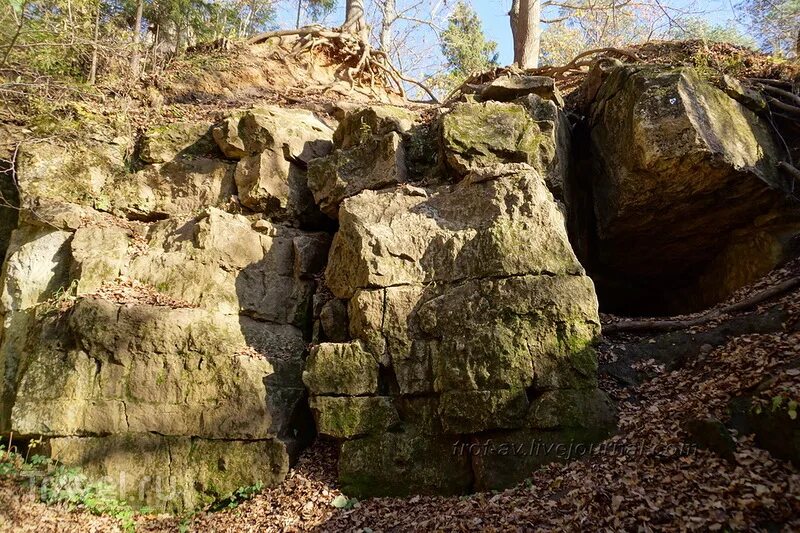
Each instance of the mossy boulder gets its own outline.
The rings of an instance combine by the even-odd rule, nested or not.
[[[320,432],[343,440],[338,471],[344,492],[355,497],[428,493],[457,494],[471,489],[475,475],[494,476],[509,483],[520,481],[521,470],[507,463],[481,464],[472,456],[454,453],[454,446],[497,431],[533,431],[541,421],[557,439],[579,431],[598,440],[614,425],[614,412],[597,389],[597,363],[592,344],[599,332],[597,300],[591,280],[585,276],[568,242],[563,216],[542,176],[527,163],[477,165],[476,170],[455,185],[366,190],[344,200],[339,208],[339,230],[333,240],[325,280],[335,299],[348,301],[349,343],[323,343],[313,348],[304,373]],[[560,404],[563,417],[553,422],[551,409]],[[520,116],[533,116],[520,104]],[[372,416],[363,412],[369,404]]]
[[[390,397],[345,397],[315,396],[311,401],[310,406],[316,417],[317,428],[320,434],[340,439],[347,439],[364,435],[378,433],[392,429],[400,424],[400,419]]]
[[[346,150],[338,150],[328,157],[313,160],[309,165],[308,184],[320,209],[331,218],[337,218],[339,204],[345,199],[367,189],[374,190],[385,188],[405,181],[407,176],[405,153],[401,136],[394,131],[381,136],[368,135],[355,146]]]
[[[140,144],[139,156],[141,160],[147,163],[167,163],[178,157],[208,156],[215,153],[217,149],[216,145],[211,134],[211,124],[203,122],[192,122],[182,121],[175,123],[152,127],[143,134]]]
[[[184,512],[205,507],[213,502],[229,498],[239,489],[260,484],[266,487],[276,486],[284,479],[289,467],[289,458],[285,445],[275,440],[247,441],[222,441],[184,437],[173,437],[146,433],[95,437],[58,437],[48,441],[52,456],[65,464],[76,466],[92,477],[111,483],[116,492],[114,496],[137,507],[142,506],[160,512]]]
[[[373,496],[407,496],[412,494],[451,495],[463,494],[469,491],[472,483],[470,457],[454,454],[454,439],[447,437],[433,437],[412,432],[397,433],[382,433],[368,437],[344,442],[342,446],[339,463],[339,479],[343,493],[360,497]]]
[[[329,343],[323,343],[312,348],[306,363],[306,367],[303,373],[303,380],[312,395],[347,395],[354,396],[376,394],[378,386],[378,364],[373,355],[364,350],[359,341],[345,344]]]

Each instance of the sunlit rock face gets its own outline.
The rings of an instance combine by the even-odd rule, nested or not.
[[[589,162],[580,169],[583,188],[591,190],[591,204],[570,216],[589,218],[591,249],[581,256],[598,286],[602,304],[610,311],[645,314],[665,314],[699,310],[722,300],[735,290],[764,274],[787,256],[798,228],[797,202],[788,196],[792,183],[778,174],[777,163],[784,154],[774,140],[770,124],[703,78],[694,69],[650,66],[622,66],[609,71],[590,108],[588,122]]]
[[[179,123],[149,129],[138,142],[100,130],[74,146],[40,143],[22,147],[19,168],[21,217],[11,237],[2,275],[0,299],[4,322],[0,361],[4,376],[0,401],[0,431],[13,431],[16,440],[42,437],[53,458],[115,486],[121,499],[157,510],[179,511],[198,508],[225,498],[243,486],[279,484],[314,432],[302,375],[312,323],[312,300],[330,248],[329,221],[316,207],[305,181],[306,161],[329,152],[333,130],[309,112],[264,108],[236,113],[219,124]]]
[[[344,493],[352,496],[462,493],[512,486],[545,462],[571,460],[614,431],[615,408],[597,385],[597,360],[592,346],[600,331],[595,283],[601,288],[601,305],[630,311],[687,309],[718,300],[785,257],[798,220],[787,206],[775,164],[780,155],[763,120],[688,69],[612,65],[593,77],[587,118],[571,124],[550,79],[506,79],[424,120],[413,111],[385,106],[339,109],[336,120],[307,111],[265,107],[233,112],[217,123],[183,122],[153,127],[137,138],[100,127],[73,145],[43,142],[22,146],[18,157],[19,216],[0,227],[12,226],[0,283],[4,328],[0,348],[0,430],[22,440],[43,438],[54,458],[116,485],[123,499],[159,510],[189,510],[229,496],[239,487],[282,482],[295,456],[317,433],[340,443],[339,476]]]
[[[562,182],[557,167],[552,103],[529,98],[518,103],[467,104],[457,107],[437,125],[443,158],[435,178],[381,188],[366,186],[338,204],[339,230],[334,237],[325,274],[328,298],[347,305],[348,342],[320,342],[312,347],[303,376],[320,434],[342,440],[339,470],[343,491],[355,495],[453,494],[512,485],[530,474],[537,465],[560,459],[555,452],[495,455],[476,452],[484,443],[527,451],[531,443],[594,442],[605,437],[614,425],[614,409],[596,384],[597,363],[591,344],[600,331],[594,284],[585,274],[568,241],[563,214],[546,184]],[[414,144],[413,134],[406,134],[405,143]],[[496,137],[501,129],[507,138]]]

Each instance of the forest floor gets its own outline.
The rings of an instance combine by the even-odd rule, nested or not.
[[[761,396],[766,403],[778,395],[800,401],[800,289],[795,289],[748,312],[721,316],[703,325],[654,336],[619,334],[603,339],[598,347],[602,386],[618,403],[620,419],[618,433],[607,442],[603,450],[568,464],[553,464],[533,473],[526,482],[510,490],[457,497],[376,498],[359,502],[347,509],[333,506],[338,495],[335,478],[336,451],[331,444],[320,441],[307,450],[282,485],[262,492],[228,511],[202,512],[187,517],[139,516],[136,520],[136,531],[233,531],[354,530],[361,531],[584,530],[787,530],[800,531],[800,471],[788,462],[777,459],[755,445],[753,437],[733,434],[737,449],[731,459],[693,446],[684,426],[688,420],[711,418],[728,421],[730,400],[740,396]],[[11,531],[112,531],[118,528],[115,520],[61,507],[39,503],[34,492],[7,479],[0,481],[0,529]],[[742,290],[719,308],[800,275],[800,260],[774,271],[754,285]],[[671,355],[663,350],[663,335],[682,348]],[[675,342],[676,336],[689,340],[689,348]],[[640,347],[653,345],[653,357]],[[767,316],[774,317],[777,309],[780,320],[761,320]],[[620,322],[613,317],[604,316],[604,322]],[[763,324],[755,334],[753,324]],[[692,346],[693,339],[704,344]]]

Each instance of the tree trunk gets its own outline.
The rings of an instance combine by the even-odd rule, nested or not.
[[[391,28],[397,16],[396,5],[396,0],[384,0],[383,5],[383,17],[381,25],[380,40],[380,49],[389,54],[391,52],[392,44],[392,35]]]
[[[89,79],[89,85],[95,85],[96,81],[96,77],[98,60],[98,48],[99,28],[102,3],[98,2],[95,21],[92,52]]]
[[[795,45],[795,51],[796,59],[800,59],[800,28],[798,28],[797,33]]]
[[[540,28],[541,18],[541,0],[519,0],[519,10],[516,25],[516,31],[514,31],[514,15],[512,6],[512,31],[514,35],[515,63],[520,67],[526,69],[538,67],[541,32]]]
[[[510,22],[514,52],[514,64],[521,64],[522,54],[522,48],[519,24],[520,12],[520,0],[513,0],[511,8],[508,14],[510,18]]]
[[[346,5],[346,19],[344,24],[342,27],[342,31],[346,31],[359,36],[364,42],[368,41],[369,36],[364,13],[364,0],[347,0]]]
[[[296,28],[300,28],[303,0],[298,0],[297,14],[296,21]]]
[[[133,40],[133,51],[131,59],[131,71],[132,75],[135,79],[139,77],[140,71],[140,60],[141,52],[140,48],[141,40],[141,28],[143,13],[144,0],[137,0],[136,16],[135,16]]]
[[[19,8],[20,14],[17,23],[17,28],[8,46],[0,63],[0,68],[4,68],[12,51],[22,31],[25,20],[25,10],[27,6],[27,0],[24,0],[21,5],[20,10]]]

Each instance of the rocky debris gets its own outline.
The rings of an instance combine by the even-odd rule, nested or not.
[[[211,134],[211,125],[204,122],[179,122],[148,129],[143,135],[140,142],[139,158],[146,163],[167,163],[177,158],[213,155],[217,148]]]
[[[690,439],[702,449],[708,450],[731,462],[735,462],[735,458],[736,444],[728,429],[720,420],[713,418],[706,418],[702,419],[691,419],[686,422],[685,427]]]
[[[644,314],[693,311],[722,300],[733,291],[764,274],[784,258],[797,225],[797,217],[787,197],[788,185],[777,173],[776,163],[781,158],[768,125],[746,108],[704,80],[693,69],[649,66],[627,66],[614,69],[607,77],[590,109],[591,164],[594,171],[591,187],[596,218],[592,250],[584,260],[597,281],[600,295],[610,310]]]
[[[340,123],[333,136],[336,149],[330,156],[314,160],[309,166],[308,184],[321,210],[331,218],[337,218],[339,206],[342,201],[364,190],[377,190],[404,182],[407,178],[406,158],[403,135],[411,129],[415,117],[406,110],[384,107],[375,107],[349,113]]]
[[[300,109],[287,109],[275,106],[255,108],[251,110],[232,114],[212,129],[213,137],[226,157],[237,160],[267,151],[271,151],[284,156],[287,161],[300,162],[306,164],[312,159],[326,155],[330,152],[332,132],[328,126],[308,111]]]
[[[488,83],[480,92],[480,101],[492,101],[509,102],[531,94],[536,95],[543,99],[551,101],[560,107],[564,107],[564,100],[553,78],[545,76],[517,75],[505,75],[497,78]]]
[[[757,91],[745,86],[738,80],[728,75],[724,75],[721,81],[722,85],[722,89],[727,95],[740,103],[755,113],[759,113],[768,110],[768,103],[764,95]]]
[[[21,145],[18,177],[21,205],[25,209],[59,228],[72,229],[82,224],[78,221],[94,210],[136,220],[151,221],[175,216],[184,217],[208,207],[225,207],[235,193],[234,168],[230,163],[201,155],[174,158],[166,162],[148,165],[135,172],[130,172],[126,154],[132,144],[129,139],[121,138],[105,143],[89,139],[77,146],[68,146],[52,142]],[[163,146],[159,150],[169,150]]]

